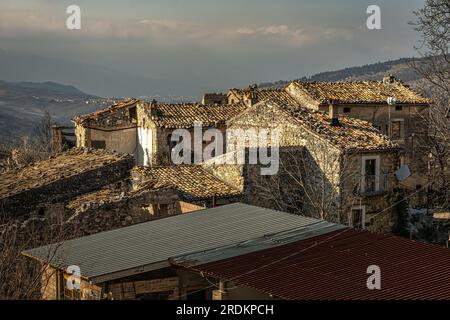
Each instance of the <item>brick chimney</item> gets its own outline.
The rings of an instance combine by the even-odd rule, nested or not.
[[[388,74],[383,77],[383,84],[392,84],[396,82],[397,80],[392,74]]]
[[[152,119],[157,119],[158,117],[157,102],[154,98],[150,103],[150,114]]]
[[[245,94],[244,101],[245,102],[247,106],[251,106],[257,103],[258,101],[257,93],[252,90]]]
[[[340,125],[339,120],[339,102],[338,100],[330,99],[329,102],[329,111],[330,125],[334,126],[338,126]]]

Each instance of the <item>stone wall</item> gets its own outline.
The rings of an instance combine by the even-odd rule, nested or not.
[[[144,190],[120,196],[98,201],[86,202],[82,203],[79,207],[74,207],[66,208],[68,218],[66,224],[70,229],[70,236],[82,236],[110,230],[163,217],[181,213],[181,208],[176,190],[171,188],[164,188],[157,190]]]
[[[80,283],[80,289],[78,294],[75,290],[65,290],[66,286],[65,280],[63,277],[63,271],[54,268],[47,265],[42,265],[41,290],[41,299],[46,300],[100,300],[102,297],[102,288],[96,285],[92,284],[84,278],[81,278]]]
[[[373,231],[386,232],[391,232],[393,227],[397,222],[397,218],[396,207],[392,205],[398,200],[398,195],[397,191],[398,186],[398,182],[395,177],[395,172],[398,168],[398,152],[388,151],[380,152],[371,152],[347,155],[346,162],[342,164],[346,171],[354,174],[344,180],[341,186],[342,197],[345,201],[342,202],[342,214],[341,218],[342,222],[346,224],[350,223],[350,215],[353,207],[363,207],[365,212],[365,227]],[[362,167],[363,157],[379,157],[380,165],[379,191],[367,194],[360,194],[359,189],[361,185]]]
[[[370,217],[384,210],[394,203],[396,198],[394,190],[397,186],[394,173],[398,166],[398,151],[385,152],[381,151],[367,152],[363,150],[349,154],[339,149],[312,131],[296,125],[273,107],[264,104],[250,108],[232,121],[231,129],[240,129],[247,130],[253,128],[257,132],[264,128],[269,130],[277,129],[280,135],[280,167],[276,176],[261,176],[259,170],[261,165],[248,165],[245,171],[237,167],[230,169],[226,167],[214,166],[209,165],[217,174],[229,179],[229,181],[243,187],[247,203],[305,215],[334,222],[347,224],[351,222],[349,218],[352,208],[356,206],[365,206],[368,225],[377,224],[374,228],[385,231],[390,230],[397,220],[392,210],[382,215],[377,215],[377,221]],[[359,187],[362,174],[362,156],[377,155],[380,160],[380,179],[388,179],[389,188],[378,194],[370,195],[355,193],[355,188]],[[245,147],[252,147],[250,141],[246,140]],[[225,175],[227,169],[230,173]]]

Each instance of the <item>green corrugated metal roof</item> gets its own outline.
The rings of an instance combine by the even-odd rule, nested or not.
[[[137,269],[135,273],[139,273],[143,266],[166,262],[170,258],[197,252],[207,251],[215,248],[231,246],[261,237],[267,237],[297,229],[303,230],[307,226],[317,224],[319,220],[239,203],[223,206],[151,221],[75,239],[26,251],[26,255],[62,268],[72,265],[80,266],[82,276],[90,279],[132,269]],[[324,222],[326,227],[331,224]]]

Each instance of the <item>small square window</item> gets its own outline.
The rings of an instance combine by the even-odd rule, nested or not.
[[[404,108],[400,105],[396,105],[398,106],[395,106],[395,110],[398,111],[402,111],[403,109]]]
[[[344,107],[343,112],[346,113],[350,113],[351,112],[351,108],[349,107]]]
[[[360,229],[364,229],[363,220],[364,213],[363,209],[359,208],[354,208],[356,209],[352,209],[351,220],[352,218],[351,224],[353,228]]]

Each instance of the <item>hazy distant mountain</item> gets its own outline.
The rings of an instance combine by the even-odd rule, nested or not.
[[[422,78],[410,65],[413,60],[412,58],[403,58],[401,59],[365,65],[363,66],[351,67],[335,71],[324,72],[313,75],[309,77],[303,77],[299,80],[308,81],[349,81],[372,80],[381,80],[385,74],[391,74],[405,82],[413,86],[420,82]],[[280,87],[286,85],[289,81],[283,80],[271,83],[261,83],[259,87]]]
[[[35,82],[50,81],[61,83],[70,84],[85,92],[105,97],[110,96],[120,97],[123,96],[147,96],[156,95],[163,96],[184,95],[188,96],[198,91],[199,84],[165,80],[152,78],[119,71],[95,65],[67,60],[46,57],[30,54],[0,49],[0,79],[7,81],[31,81]]]
[[[25,134],[31,134],[35,125],[39,122],[47,109],[54,119],[61,124],[69,124],[72,117],[77,114],[89,113],[107,104],[106,100],[92,95],[87,94],[74,87],[51,82],[36,83],[30,82],[12,82],[0,81],[0,139],[8,139]]]

